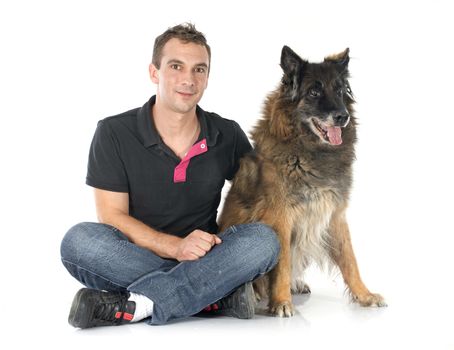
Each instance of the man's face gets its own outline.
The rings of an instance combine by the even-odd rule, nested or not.
[[[204,46],[193,43],[184,43],[177,39],[173,38],[164,45],[160,68],[159,70],[152,64],[150,64],[150,75],[151,79],[157,86],[157,101],[163,105],[163,107],[177,113],[184,114],[194,110],[197,104],[202,97],[208,82],[208,71],[209,59],[207,50]]]

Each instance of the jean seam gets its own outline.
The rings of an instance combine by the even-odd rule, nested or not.
[[[70,265],[77,267],[77,268],[85,271],[110,283],[118,287],[127,289],[125,288],[128,286],[124,286],[114,282],[92,271],[78,265],[62,258],[62,262],[67,263]]]

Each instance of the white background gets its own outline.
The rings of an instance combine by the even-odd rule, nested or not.
[[[376,3],[345,1],[160,1],[2,1],[0,5],[0,100],[1,208],[0,303],[2,343],[11,341],[11,348],[54,345],[77,349],[114,348],[226,348],[258,346],[327,348],[380,348],[387,347],[453,349],[453,216],[453,85],[453,12],[445,1],[381,1]],[[80,285],[65,272],[59,260],[59,246],[63,235],[76,222],[96,220],[91,188],[84,184],[89,145],[98,120],[142,105],[155,91],[147,72],[155,37],[171,26],[190,20],[205,34],[212,48],[212,65],[209,86],[200,106],[238,122],[248,133],[260,115],[264,96],[276,87],[281,75],[279,60],[284,43],[312,62],[350,47],[351,86],[357,98],[356,115],[360,121],[355,180],[349,214],[353,243],[364,280],[371,290],[384,294],[390,306],[385,309],[364,309],[348,303],[340,275],[328,276],[313,268],[308,275],[312,296],[295,298],[298,314],[290,319],[277,319],[259,315],[252,321],[228,319],[203,320],[192,319],[157,328],[142,324],[77,332],[65,323],[71,301]]]

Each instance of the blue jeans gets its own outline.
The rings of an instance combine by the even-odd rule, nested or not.
[[[175,260],[162,258],[153,253],[130,242],[122,232],[110,225],[84,222],[73,226],[64,237],[61,244],[61,252],[62,262],[72,276],[89,288],[111,291],[128,291],[144,295],[154,302],[153,312],[149,324],[163,324],[171,320],[184,318],[196,314],[209,305],[228,295],[242,284],[255,279],[271,270],[277,262],[280,248],[275,232],[268,226],[258,223],[234,225],[218,235],[222,238],[222,243],[213,247],[204,257],[194,261],[179,262]]]

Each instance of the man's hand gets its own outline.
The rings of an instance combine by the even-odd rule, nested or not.
[[[175,258],[179,261],[197,260],[211,250],[213,246],[221,243],[222,241],[219,237],[213,234],[208,233],[201,230],[195,230],[183,239],[181,239],[177,247],[176,252]]]
[[[129,215],[129,198],[128,193],[121,193],[108,191],[99,189],[95,189],[95,197],[99,222],[111,225],[115,227],[125,234],[130,241],[139,246],[148,249],[160,257],[175,259],[179,261],[192,260],[197,260],[211,250],[213,246],[222,242],[220,238],[213,234],[199,230],[195,230],[186,237],[184,239],[173,235],[157,231]]]

